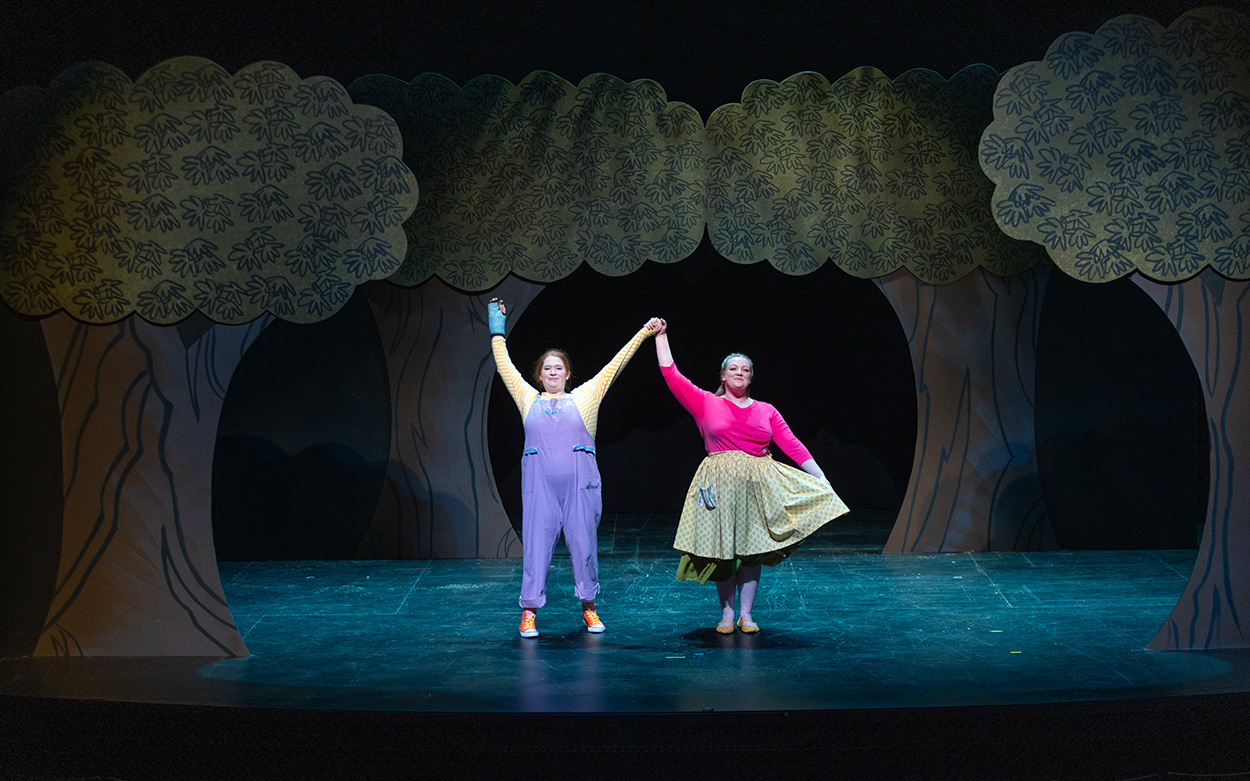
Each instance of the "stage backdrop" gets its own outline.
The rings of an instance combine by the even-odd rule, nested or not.
[[[1024,140],[999,144],[1001,113],[1043,95],[1040,120],[1065,112],[1093,111],[1089,125],[1064,136],[1076,151],[1114,172],[1122,160],[1088,141],[1126,101],[1137,101],[1137,73],[1158,68],[1159,53],[1121,71],[1128,87],[1099,92],[1102,76],[1064,91],[1062,99],[1016,87],[983,65],[945,79],[925,70],[890,78],[863,67],[835,81],[803,72],[781,82],[757,81],[705,122],[654,83],[599,75],[572,84],[537,71],[518,84],[483,76],[460,88],[433,74],[405,83],[383,75],[359,79],[348,91],[326,79],[298,80],[287,68],[267,62],[230,75],[202,59],[163,62],[131,84],[124,75],[100,63],[74,68],[48,92],[25,92],[12,98],[39,127],[10,134],[19,144],[4,170],[15,173],[0,216],[0,294],[22,317],[39,319],[55,383],[62,431],[60,569],[35,651],[42,654],[235,654],[244,652],[216,578],[209,522],[217,424],[236,367],[274,319],[314,324],[359,301],[352,328],[378,335],[360,365],[382,367],[362,387],[389,390],[383,414],[371,398],[355,413],[370,427],[386,416],[390,456],[361,470],[360,497],[377,481],[371,520],[362,523],[357,556],[505,556],[519,553],[496,485],[487,434],[492,370],[484,324],[484,299],[499,294],[513,304],[513,333],[525,322],[555,334],[569,326],[541,297],[582,267],[607,276],[674,264],[697,252],[705,231],[716,254],[806,283],[805,295],[778,296],[761,313],[734,307],[733,293],[710,299],[724,307],[674,325],[675,349],[736,322],[805,307],[800,340],[817,364],[854,330],[821,311],[834,309],[845,290],[870,291],[895,315],[877,342],[896,356],[906,350],[915,450],[887,551],[1040,550],[1058,545],[1038,469],[1036,353],[1048,279],[1055,274],[1038,241],[1060,256],[1060,243],[1086,239],[1080,214],[1051,223],[1046,200],[995,196],[1013,152],[1040,139],[1025,122]],[[1223,59],[1244,63],[1244,18],[1222,12],[1193,12],[1166,30],[1146,20],[1116,20],[1101,51],[1145,56],[1140,42],[1154,34],[1192,101],[1206,136],[1223,142],[1230,205],[1239,202],[1245,69],[1209,67]],[[1233,567],[1212,571],[1232,584],[1209,599],[1188,646],[1238,643],[1223,628],[1236,614],[1241,581]],[[1208,302],[1242,300],[1228,289],[1233,260],[1203,286]],[[1244,449],[1244,434],[1235,425],[1212,433],[1213,453]],[[825,418],[840,412],[833,382],[808,382],[822,397]],[[604,302],[640,323],[655,313],[646,302]],[[1187,208],[1179,231],[1203,230],[1214,215]],[[1072,169],[1047,163],[1052,186],[1072,193]],[[1145,190],[1151,209],[1176,190],[1176,180]],[[1212,472],[1212,492],[1235,494],[1230,474]],[[1088,48],[1068,59],[1082,67],[1098,63]],[[1010,210],[1022,201],[1038,237]],[[1245,524],[1230,500],[1228,535]],[[615,346],[621,339],[596,328],[596,340]],[[1179,291],[1181,276],[1155,275]],[[769,344],[754,351],[767,368]]]
[[[349,87],[356,101],[375,104],[394,116],[405,136],[405,158],[422,183],[423,205],[408,227],[413,237],[405,264],[391,279],[400,286],[421,282],[433,275],[466,291],[490,291],[506,274],[544,284],[566,277],[583,261],[602,274],[633,273],[646,257],[667,264],[693,253],[706,224],[713,249],[734,263],[766,262],[788,275],[806,275],[829,260],[853,276],[873,279],[895,310],[911,353],[920,410],[910,481],[888,552],[1055,548],[1037,471],[1033,408],[1036,331],[1046,276],[1037,246],[1011,240],[998,230],[988,207],[991,184],[977,165],[976,144],[989,117],[997,72],[975,65],[948,81],[929,71],[909,71],[894,82],[872,68],[860,68],[833,83],[813,72],[747,86],[741,103],[719,107],[704,125],[689,105],[668,102],[660,86],[645,80],[627,83],[600,73],[574,85],[541,71],[514,85],[492,76],[475,79],[461,89],[432,73],[405,84],[387,76],[365,77]],[[390,507],[379,507],[378,540],[397,541]],[[461,328],[464,349],[487,355],[479,324],[476,334]],[[828,317],[805,335],[809,344],[834,336]],[[432,496],[437,489],[418,480],[390,480]],[[385,555],[407,555],[409,550],[386,547]]]

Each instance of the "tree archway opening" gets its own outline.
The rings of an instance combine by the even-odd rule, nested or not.
[[[1209,483],[1207,419],[1198,377],[1178,334],[1158,307],[1127,278],[1095,286],[1061,274],[1052,274],[1046,293],[1037,348],[1037,430],[1039,469],[1053,528],[1063,549],[1179,549],[1196,547],[1205,521]]]
[[[766,264],[733,264],[716,253],[705,240],[691,257],[671,265],[651,263],[625,277],[609,278],[586,266],[545,288],[528,307],[508,335],[512,361],[527,374],[538,354],[551,347],[563,348],[571,355],[576,382],[590,378],[651,315],[668,320],[675,361],[683,373],[702,388],[715,389],[721,360],[732,351],[748,353],[756,364],[755,394],[778,408],[852,509],[897,510],[909,479],[916,432],[916,403],[912,365],[896,313],[870,280],[852,277],[830,263],[805,276],[788,276]],[[605,512],[677,513],[704,450],[694,423],[670,395],[656,367],[654,349],[648,341],[619,376],[600,408],[598,439]],[[520,525],[520,454],[524,437],[516,407],[497,379],[490,400],[489,434],[491,463],[509,518]]]

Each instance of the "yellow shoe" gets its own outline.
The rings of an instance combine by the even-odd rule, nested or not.
[[[734,625],[732,619],[724,619],[718,623],[715,629],[717,633],[724,634],[733,634],[734,630]]]
[[[746,619],[739,617],[737,626],[739,630],[747,634],[760,632],[759,626],[754,622],[748,619]]]

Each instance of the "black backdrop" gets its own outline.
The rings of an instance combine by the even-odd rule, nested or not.
[[[816,70],[833,79],[858,66],[871,65],[894,77],[911,68],[929,68],[947,77],[969,65],[982,62],[1001,70],[1042,57],[1055,37],[1070,31],[1089,31],[1121,13],[1141,14],[1167,25],[1188,8],[1212,5],[1244,8],[1247,0],[1097,0],[1081,3],[1030,3],[995,0],[940,0],[849,3],[824,0],[723,0],[714,4],[631,0],[589,3],[564,0],[433,0],[182,0],[176,3],[130,0],[90,3],[79,0],[5,1],[0,16],[0,76],[4,90],[20,84],[44,85],[70,63],[94,59],[113,63],[133,77],[166,58],[191,54],[211,58],[232,71],[257,60],[277,60],[303,76],[328,75],[345,84],[373,71],[408,80],[423,72],[437,72],[461,84],[480,74],[498,74],[515,82],[533,70],[550,70],[575,83],[589,73],[606,72],[626,80],[650,78],[664,86],[670,99],[690,103],[705,117],[719,105],[736,101],[745,85],[755,79],[780,80],[802,70]]]

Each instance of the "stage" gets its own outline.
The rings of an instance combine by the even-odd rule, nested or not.
[[[601,636],[583,631],[564,549],[558,551],[536,640],[516,635],[520,560],[222,562],[220,570],[231,608],[252,656],[238,659],[10,659],[0,661],[7,778],[204,778],[340,776],[473,776],[490,768],[507,775],[527,750],[531,769],[598,767],[597,775],[712,769],[720,756],[730,776],[764,768],[909,777],[1118,778],[1170,773],[1250,772],[1244,713],[1250,697],[1250,651],[1154,652],[1143,650],[1175,604],[1193,567],[1196,550],[1017,553],[880,554],[893,514],[858,511],[824,529],[785,564],[765,571],[754,616],[764,630],[759,635],[717,635],[714,589],[673,581],[672,515],[608,515],[600,529]]]

